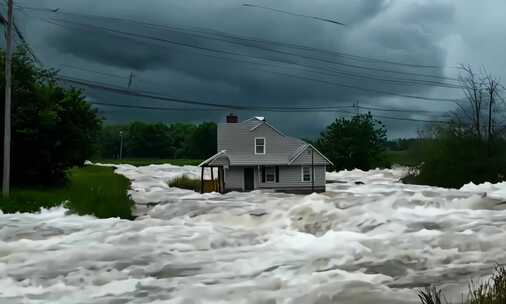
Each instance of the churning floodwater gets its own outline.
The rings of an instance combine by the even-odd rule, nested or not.
[[[417,303],[416,289],[435,282],[453,292],[466,285],[469,279],[478,279],[490,273],[494,265],[506,262],[506,184],[467,185],[461,191],[401,184],[399,180],[406,170],[348,171],[328,174],[329,183],[327,194],[297,195],[263,192],[216,194],[200,194],[168,187],[167,180],[183,174],[198,176],[199,168],[164,165],[137,168],[125,165],[116,170],[132,180],[132,197],[137,203],[138,220],[132,221],[114,219],[102,220],[89,216],[71,215],[63,208],[44,210],[38,214],[0,215],[0,303],[251,303],[260,304],[289,303]]]

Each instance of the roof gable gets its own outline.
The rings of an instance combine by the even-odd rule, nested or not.
[[[287,136],[282,132],[277,129],[261,117],[254,117],[238,123],[224,123],[218,125],[218,151],[222,151],[226,150],[226,154],[231,166],[238,165],[288,165],[294,162],[299,154],[307,148],[308,143],[296,138]],[[265,138],[265,154],[255,154],[255,138]],[[322,164],[326,164],[328,160],[323,160],[324,157],[318,160]],[[213,160],[209,163],[215,163],[216,161]]]

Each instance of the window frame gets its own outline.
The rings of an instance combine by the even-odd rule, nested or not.
[[[265,183],[276,183],[276,168],[273,166],[266,166],[265,169]],[[272,169],[272,174],[271,174],[273,178],[271,182],[268,178],[270,169],[271,171]]]
[[[254,154],[257,155],[265,155],[266,153],[266,138],[264,137],[255,137],[254,140]],[[258,138],[259,139],[263,140],[263,153],[257,153],[257,142]],[[262,146],[260,145],[258,145],[258,146]]]
[[[313,177],[312,170],[311,166],[307,166],[303,165],[302,167],[301,165],[301,181],[305,183],[314,181],[313,180]],[[309,176],[309,180],[305,180],[304,177],[305,177],[304,170],[306,168],[308,168],[309,172],[308,174]]]

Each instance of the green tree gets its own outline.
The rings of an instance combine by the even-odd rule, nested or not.
[[[334,164],[334,168],[329,168],[334,170],[353,169],[357,168],[359,169],[368,170],[378,166],[384,166],[385,162],[383,154],[385,145],[387,140],[385,127],[380,121],[374,120],[372,115],[369,113],[354,116],[350,119],[341,118],[337,119],[322,132],[317,142],[317,146]]]
[[[199,125],[195,128],[189,139],[187,143],[187,147],[189,158],[196,159],[206,159],[214,155],[217,151],[217,126],[215,123],[207,122]]]
[[[101,126],[102,121],[79,90],[61,88],[55,81],[53,71],[37,67],[24,48],[19,47],[13,57],[12,133],[12,181],[16,184],[44,184],[63,181],[66,169],[74,166],[81,165],[93,154],[96,148],[96,138]],[[1,100],[1,124],[3,127],[3,111],[4,99],[2,94]],[[4,55],[2,51],[0,61],[2,68],[4,64]],[[4,91],[4,85],[2,81],[0,91]],[[0,78],[4,79],[3,73]]]
[[[151,158],[171,158],[174,154],[173,140],[169,135],[169,129],[167,125],[160,123],[152,124],[148,124],[140,122],[134,122],[129,125],[127,138],[126,139],[126,156],[130,157]]]

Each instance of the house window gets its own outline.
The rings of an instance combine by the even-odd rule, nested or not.
[[[279,166],[268,166],[270,167],[265,166],[261,166],[261,182],[264,183],[279,183],[280,175],[280,171]],[[260,166],[259,169],[260,171]]]
[[[303,166],[301,172],[302,170],[302,181],[305,182],[311,182],[312,180],[311,167],[309,166]]]
[[[261,155],[266,153],[266,142],[265,138],[261,137],[257,137],[256,139],[255,137],[255,154],[259,154]]]
[[[276,171],[274,167],[266,167],[266,182],[275,182],[276,178]]]

